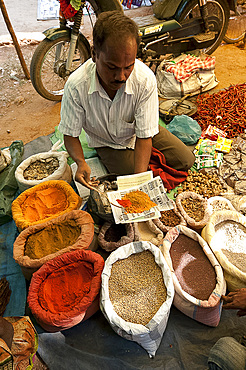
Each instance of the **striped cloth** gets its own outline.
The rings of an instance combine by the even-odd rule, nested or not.
[[[177,62],[173,62],[166,64],[165,69],[168,73],[169,72],[173,73],[176,80],[180,82],[184,82],[195,73],[199,71],[206,70],[206,71],[215,69],[215,57],[212,57],[208,56],[204,59],[191,55],[188,54],[185,58]]]

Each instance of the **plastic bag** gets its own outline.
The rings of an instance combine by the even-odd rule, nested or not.
[[[0,225],[4,224],[10,221],[12,217],[11,209],[11,205],[14,198],[15,194],[18,189],[18,185],[15,178],[15,171],[18,165],[21,163],[24,149],[23,141],[15,141],[9,146],[11,157],[11,162],[0,174]]]
[[[172,121],[166,126],[167,130],[173,134],[180,139],[183,143],[187,145],[191,145],[196,143],[200,137],[202,132],[201,128],[197,122],[197,121],[186,115],[179,115],[174,117]]]

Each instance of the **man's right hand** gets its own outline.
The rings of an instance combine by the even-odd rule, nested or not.
[[[93,177],[92,180],[90,176],[91,174],[91,170],[89,166],[85,161],[84,163],[79,165],[76,172],[75,176],[75,180],[80,183],[84,186],[90,189],[92,189],[97,183],[97,181],[96,183]]]

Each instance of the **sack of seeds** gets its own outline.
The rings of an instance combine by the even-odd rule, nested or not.
[[[166,327],[174,294],[174,290],[170,271],[164,258],[160,251],[156,246],[149,242],[143,241],[139,241],[130,243],[120,247],[109,255],[106,261],[102,274],[102,280],[100,304],[101,310],[115,332],[124,338],[136,342],[144,348],[148,353],[150,357],[154,356],[159,346]]]
[[[58,142],[54,144],[50,151],[36,154],[29,157],[25,160],[20,163],[15,172],[15,176],[19,189],[21,192],[42,182],[52,180],[64,180],[70,184],[72,180],[72,174],[71,167],[67,164],[67,159],[69,155],[66,151],[58,151],[61,144]]]
[[[116,224],[113,222],[105,222],[101,228],[98,235],[98,243],[105,251],[111,252],[116,249],[123,245],[127,244],[131,242],[140,240],[140,236],[137,223]]]
[[[210,215],[210,211],[208,205],[207,199],[206,199],[201,195],[191,191],[186,191],[181,193],[177,196],[176,201],[177,208],[181,215],[182,215],[188,226],[192,228],[197,230],[201,230],[207,223]]]
[[[171,271],[175,292],[173,305],[186,315],[206,325],[215,327],[219,324],[221,313],[221,307],[222,303],[220,299],[222,295],[226,293],[226,283],[223,274],[222,268],[204,239],[195,231],[185,226],[179,225],[173,228],[167,233],[160,249]]]
[[[207,242],[224,270],[224,274],[227,284],[228,291],[234,291],[234,290],[246,287],[246,217],[236,211],[224,210],[226,211],[218,211],[213,213],[204,229],[202,231],[202,236]]]
[[[148,221],[151,222],[164,233],[168,232],[170,229],[180,224],[186,226],[187,224],[184,218],[178,210],[175,202],[171,199],[170,200],[173,204],[173,209],[165,211],[161,211],[161,216],[159,219],[155,219]]]

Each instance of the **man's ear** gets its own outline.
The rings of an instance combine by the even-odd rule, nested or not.
[[[96,53],[94,47],[95,46],[91,46],[91,53],[93,62],[97,61],[96,60]]]

